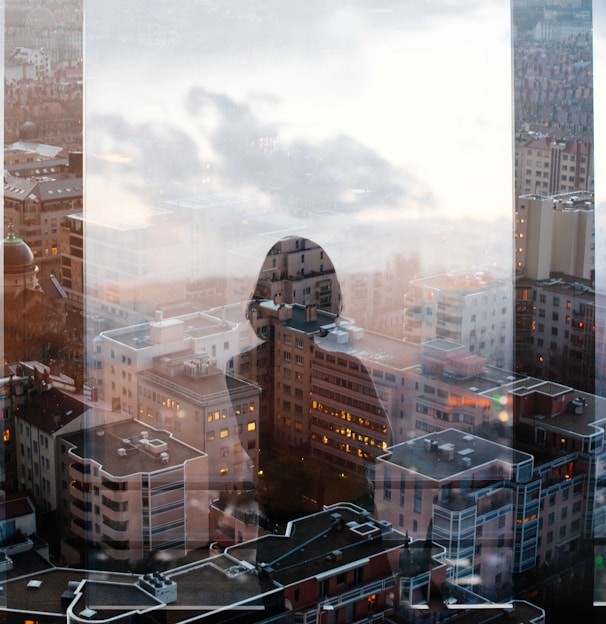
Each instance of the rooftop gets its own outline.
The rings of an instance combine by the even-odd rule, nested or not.
[[[450,480],[456,475],[466,472],[475,471],[482,467],[497,463],[508,465],[518,464],[527,460],[532,460],[532,455],[527,454],[477,436],[452,429],[445,430],[419,437],[390,448],[388,453],[380,457],[380,461],[399,466],[437,481]],[[430,445],[433,440],[434,444],[432,451]]]
[[[182,569],[177,570],[167,576],[178,584],[178,600],[170,606],[180,609],[188,607],[194,607],[199,611],[201,606],[208,610],[231,606],[243,601],[256,600],[261,594],[277,590],[271,581],[251,572],[252,566],[238,565],[238,561],[223,554]],[[216,591],[220,587],[222,591]]]
[[[0,503],[0,517],[3,520],[17,518],[28,515],[32,515],[36,512],[33,504],[27,496],[23,494],[9,494],[6,499]]]
[[[222,400],[226,394],[233,398],[238,395],[252,396],[260,393],[260,387],[247,380],[232,376],[224,373],[215,368],[211,368],[208,373],[199,377],[193,377],[183,373],[175,375],[168,375],[156,369],[144,371],[138,374],[139,379],[157,387],[170,388],[176,397],[180,396],[195,402],[201,402],[205,404],[215,399]]]
[[[581,413],[571,409],[568,401],[563,402],[561,411],[553,415],[537,413],[527,414],[520,414],[523,420],[531,420],[544,427],[565,431],[584,436],[589,436],[596,433],[596,426],[604,427],[606,420],[606,398],[573,389],[563,385],[531,377],[519,381],[512,385],[510,392],[515,395],[520,397],[534,393],[544,394],[549,397],[555,398],[565,395],[569,396],[573,394],[575,398],[581,398],[585,400]]]
[[[26,613],[32,612],[60,614],[66,612],[61,603],[61,597],[63,593],[69,590],[70,584],[80,583],[84,578],[113,583],[125,584],[127,591],[131,591],[134,586],[130,584],[137,578],[130,575],[103,572],[99,573],[90,570],[62,569],[54,568],[38,557],[40,564],[35,568],[28,568],[25,576],[6,579],[4,597],[6,608]],[[27,557],[16,555],[12,557],[15,565],[24,573],[23,564],[33,561],[33,556]],[[114,592],[114,604],[121,604],[122,593]],[[29,583],[33,580],[41,583]],[[120,585],[113,585],[116,589]]]
[[[183,328],[183,340],[190,338],[195,339],[210,335],[222,333],[232,328],[232,324],[225,325],[219,318],[215,318],[204,313],[197,312],[156,322],[150,322],[103,332],[101,335],[118,343],[138,350],[153,346],[151,335],[151,329],[169,323],[173,326],[181,324]]]
[[[129,420],[97,428],[67,435],[63,439],[74,447],[69,452],[84,461],[93,461],[100,465],[105,472],[114,476],[122,477],[142,472],[153,472],[181,465],[190,460],[206,457],[204,453],[174,438],[169,432],[153,428],[138,420]],[[147,432],[147,443],[141,442],[144,438],[141,432]]]
[[[308,578],[321,578],[325,575],[335,574],[340,569],[362,567],[369,558],[389,550],[401,547],[409,541],[403,534],[371,518],[368,513],[354,505],[338,504],[323,511],[290,522],[285,535],[267,535],[256,540],[227,548],[228,554],[253,566],[259,566],[280,585],[289,585]],[[335,515],[340,519],[335,522]]]
[[[88,409],[87,405],[73,397],[66,394],[57,389],[51,388],[32,401],[18,408],[15,416],[20,418],[32,425],[49,434],[54,433],[80,416]]]
[[[380,334],[361,329],[350,325],[340,324],[336,330],[330,331],[326,337],[315,336],[315,344],[327,352],[344,353],[361,360],[367,366],[374,364],[400,370],[418,363],[420,353],[418,345],[399,340]]]
[[[496,287],[512,287],[504,280],[498,280],[489,274],[482,271],[472,272],[466,272],[454,271],[452,272],[434,275],[421,278],[411,281],[411,286],[421,286],[440,291],[457,293],[457,295],[466,295],[487,290]]]

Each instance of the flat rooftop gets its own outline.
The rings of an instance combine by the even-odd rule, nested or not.
[[[171,580],[176,581],[178,588],[178,596],[177,601],[168,606],[180,609],[191,607],[198,609],[212,610],[230,606],[243,601],[255,601],[260,595],[277,590],[276,586],[268,579],[263,578],[252,572],[252,566],[244,566],[239,564],[237,560],[224,555],[220,555],[185,568],[176,570],[166,575]]]
[[[399,466],[439,482],[446,479],[451,479],[455,475],[477,469],[495,462],[511,465],[534,459],[531,455],[485,439],[484,438],[453,429],[446,430],[418,437],[390,448],[387,454],[380,456],[380,461]],[[427,451],[426,439],[438,444],[434,451]],[[454,455],[452,460],[446,459],[450,451]],[[462,458],[468,458],[465,465]]]
[[[2,604],[5,608],[26,613],[32,612],[64,614],[61,602],[61,597],[64,592],[68,591],[70,582],[78,583],[84,579],[96,580],[111,584],[116,589],[113,593],[113,604],[122,606],[129,603],[120,601],[126,598],[126,594],[132,592],[136,578],[131,575],[73,569],[64,569],[54,568],[46,562],[46,568],[30,570],[28,574],[13,580],[7,578],[3,583],[5,589]],[[19,557],[15,555],[13,559],[17,566]],[[126,591],[119,591],[122,586]],[[39,583],[29,583],[32,581],[39,581]],[[142,602],[146,596],[141,596]]]
[[[292,317],[281,322],[280,324],[305,333],[318,333],[323,327],[334,326],[335,320],[335,315],[321,310],[317,310],[315,319],[311,320],[306,320],[306,311],[304,306],[295,304],[290,306],[292,310]],[[265,307],[271,307],[276,308],[279,306],[269,301],[263,301],[261,305]]]
[[[442,375],[426,371],[419,364],[409,368],[406,372],[407,377],[430,382],[434,380],[441,380],[454,390],[466,390],[480,394],[512,384],[516,380],[522,377],[514,372],[492,366],[486,366],[480,375],[464,378],[453,375]]]
[[[569,392],[575,398],[582,398],[586,401],[581,413],[575,413],[570,407],[568,402],[562,403],[562,411],[554,415],[535,413],[521,415],[523,421],[532,421],[536,424],[553,429],[558,429],[583,436],[589,436],[596,433],[596,427],[606,425],[606,398],[573,389],[567,386],[530,377],[514,383],[509,391],[513,394],[521,397],[535,393],[539,393],[554,398]]]
[[[181,324],[183,328],[183,340],[190,338],[194,339],[224,332],[233,328],[232,325],[224,326],[219,318],[215,318],[201,313],[194,313],[172,318],[157,322],[151,322],[102,332],[102,336],[123,345],[136,349],[148,348],[154,344],[151,338],[151,329],[159,323],[173,326]]]
[[[91,460],[100,464],[105,472],[115,476],[121,477],[142,472],[152,472],[174,466],[180,466],[186,461],[207,456],[202,452],[174,438],[169,432],[153,428],[138,420],[129,420],[64,436],[64,440],[75,447],[70,452],[83,460]],[[155,446],[168,454],[168,459],[163,462],[158,453],[147,450]],[[141,431],[148,432],[148,444],[141,443]],[[119,449],[125,449],[119,453]]]
[[[336,331],[332,331],[325,337],[315,336],[316,345],[328,352],[347,354],[362,361],[368,367],[374,364],[399,370],[418,364],[421,352],[418,345],[399,340],[383,335],[347,325],[340,325]],[[344,339],[348,328],[355,334],[357,329],[361,330],[358,337]]]
[[[274,581],[285,586],[307,579],[333,573],[337,569],[348,566],[356,568],[357,562],[361,566],[365,563],[367,558],[375,556],[385,551],[403,546],[408,540],[404,535],[388,526],[381,531],[381,524],[362,510],[352,505],[336,505],[318,513],[290,522],[286,535],[267,535],[256,540],[231,547],[226,551],[229,555],[253,565],[265,564],[265,569],[272,568]],[[332,517],[335,513],[340,515],[345,526],[339,530],[331,525]],[[357,534],[348,528],[348,523],[353,523],[360,528]],[[371,540],[368,536],[373,532],[377,535]],[[334,551],[339,551],[339,557],[333,556]]]
[[[467,295],[488,290],[497,287],[504,287],[508,285],[506,281],[496,279],[487,273],[481,272],[460,272],[446,273],[420,278],[412,281],[410,285],[417,285],[426,287],[445,292],[451,292],[460,295]]]
[[[249,381],[228,375],[216,369],[212,369],[208,374],[195,378],[183,373],[173,376],[164,373],[155,369],[139,372],[138,378],[152,385],[164,388],[170,387],[173,392],[178,394],[180,389],[184,396],[191,400],[205,402],[213,398],[222,398],[226,393],[231,397],[238,395],[247,395],[252,396],[260,393],[260,387]]]

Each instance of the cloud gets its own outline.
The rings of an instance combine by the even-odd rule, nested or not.
[[[254,113],[251,107],[223,94],[214,93],[201,87],[191,89],[186,99],[186,110],[198,120],[201,132],[208,132],[207,119],[212,118],[215,124],[211,131],[211,144],[220,164],[214,171],[230,185],[257,186],[261,191],[281,197],[296,198],[309,205],[340,210],[355,210],[372,205],[395,205],[407,199],[422,200],[426,206],[431,204],[431,194],[413,176],[394,167],[374,150],[348,135],[340,134],[317,141],[282,139],[282,125],[262,121]]]

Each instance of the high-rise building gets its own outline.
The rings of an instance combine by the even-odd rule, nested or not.
[[[536,280],[549,279],[554,273],[589,280],[594,278],[595,264],[595,234],[593,193],[574,192],[551,195],[524,195],[518,198],[516,205],[515,258],[517,275]]]
[[[602,301],[588,281],[562,277],[538,281],[521,278],[516,283],[517,310],[516,323],[516,371],[569,385],[588,392],[596,392],[596,373],[599,369],[595,360],[598,353],[596,338],[597,327],[596,318],[601,312],[596,302]]]

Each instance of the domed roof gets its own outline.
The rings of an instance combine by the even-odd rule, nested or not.
[[[19,134],[21,140],[28,141],[37,140],[39,136],[39,130],[37,124],[31,121],[27,121],[23,123],[20,129]]]
[[[30,271],[35,268],[35,261],[33,253],[31,249],[23,240],[16,237],[13,231],[9,231],[8,237],[3,240],[4,252],[4,270],[5,274],[21,274]]]
[[[58,26],[55,18],[51,11],[45,8],[35,8],[30,11],[26,18],[25,23],[26,28],[43,29],[55,28]]]

